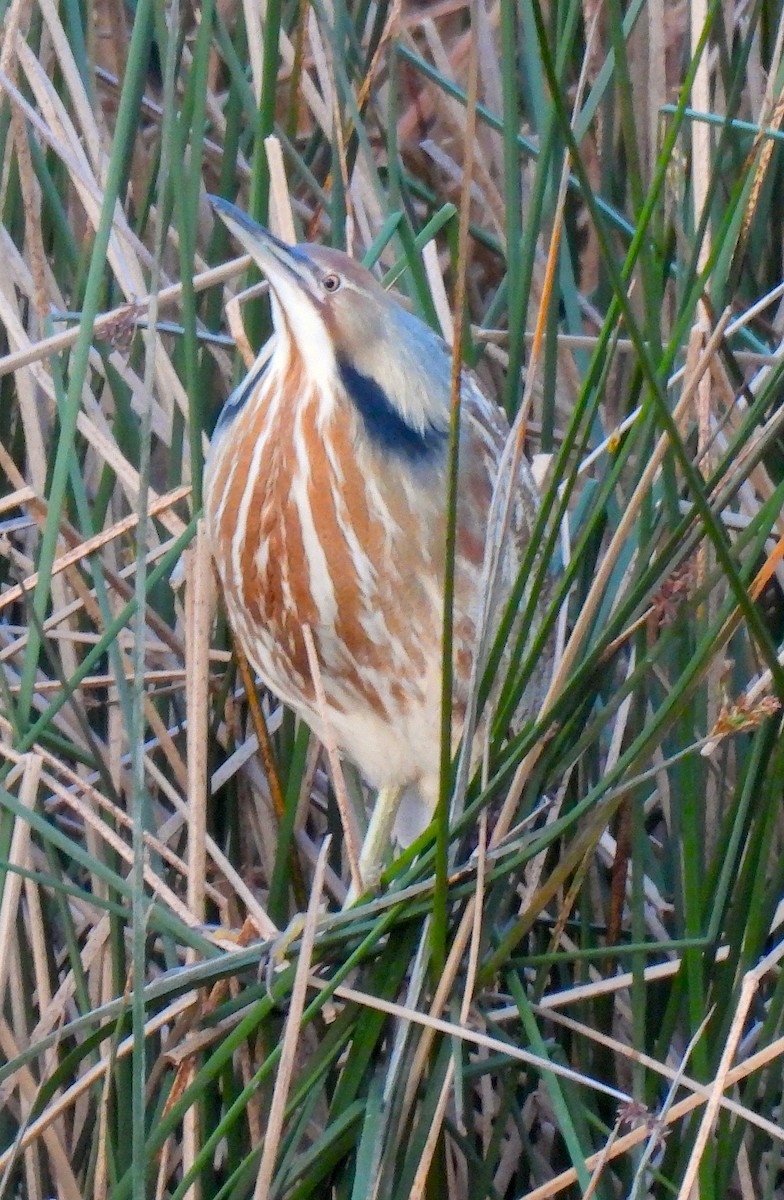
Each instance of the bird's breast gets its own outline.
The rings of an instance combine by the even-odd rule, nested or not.
[[[212,450],[205,478],[205,509],[214,557],[225,595],[229,618],[243,649],[268,686],[318,726],[315,695],[302,630],[306,624],[312,629],[328,704],[336,715],[365,707],[387,720],[427,703],[423,692],[432,686],[427,673],[440,649],[443,596],[443,498],[440,486],[426,488],[403,472],[392,482],[358,446],[355,416],[335,405],[327,413],[316,392],[287,405],[274,402],[247,404]]]

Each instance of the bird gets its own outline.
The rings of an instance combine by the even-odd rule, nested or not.
[[[364,266],[338,249],[314,244],[288,245],[221,196],[211,196],[212,207],[268,280],[273,331],[245,378],[226,402],[216,423],[205,467],[203,495],[208,537],[233,635],[264,686],[298,714],[322,741],[327,733],[378,795],[359,861],[363,886],[376,884],[395,820],[403,845],[428,825],[438,796],[452,351],[438,334],[388,292]],[[462,734],[483,597],[483,571],[492,498],[509,429],[506,415],[483,392],[474,374],[462,367],[453,600],[453,742]],[[526,459],[514,480],[515,500],[502,572],[501,601],[510,593],[540,508],[540,494]],[[302,630],[307,624],[312,632],[324,696],[319,703]],[[532,690],[541,692],[547,664],[543,663]]]

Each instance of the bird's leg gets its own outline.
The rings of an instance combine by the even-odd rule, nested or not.
[[[377,886],[381,873],[384,855],[388,847],[403,791],[398,785],[379,790],[364,840],[359,859],[359,870],[364,888],[371,888]],[[350,906],[357,898],[353,884],[349,889],[344,907]]]

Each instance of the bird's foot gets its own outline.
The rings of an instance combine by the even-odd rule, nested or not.
[[[380,862],[369,864],[363,867],[360,859],[360,870],[362,882],[360,891],[356,889],[352,882],[349,887],[342,908],[343,912],[354,905],[359,898],[369,893],[373,894],[377,892],[380,887],[384,864]]]
[[[300,938],[303,932],[305,923],[305,915],[299,912],[292,917],[287,926],[271,944],[267,955],[260,965],[259,975],[264,977],[267,990],[271,994],[273,980],[275,973],[287,965],[288,958],[288,952],[292,944]]]

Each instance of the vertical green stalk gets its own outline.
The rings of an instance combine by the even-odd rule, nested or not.
[[[451,786],[453,677],[453,633],[454,569],[456,552],[457,508],[461,399],[463,332],[466,302],[466,283],[473,160],[473,142],[475,130],[478,77],[478,59],[476,38],[472,38],[468,70],[469,80],[466,113],[466,148],[459,220],[458,261],[453,321],[454,329],[452,352],[451,397],[447,491],[447,510],[444,587],[441,714],[440,783],[436,817],[435,877],[431,934],[432,966],[435,973],[442,971],[446,956],[449,821]],[[475,0],[471,1],[471,22],[476,25]]]
[[[506,225],[506,252],[508,287],[508,323],[509,335],[506,398],[507,413],[516,413],[520,401],[524,352],[524,332],[527,290],[523,285],[523,270],[521,246],[522,228],[521,166],[518,133],[520,122],[518,91],[516,3],[511,0],[502,0],[500,11],[501,74],[503,107],[504,191]]]
[[[270,181],[264,139],[274,132],[277,95],[277,79],[282,11],[282,0],[268,0],[263,34],[264,38],[262,65],[262,82],[256,126],[256,132],[250,202],[249,208],[252,216],[263,223],[267,223],[268,215]],[[300,16],[304,20],[304,10]]]
[[[32,600],[33,611],[38,621],[31,625],[20,682],[19,718],[21,727],[29,720],[41,642],[40,624],[44,621],[49,600],[52,568],[56,554],[61,514],[63,509],[83,388],[87,374],[94,322],[99,310],[108,248],[124,165],[124,148],[131,139],[138,116],[138,98],[145,71],[154,0],[139,0],[130,42],[126,72],[121,93],[114,139],[98,226],[91,256],[83,303],[79,335],[70,360],[69,386],[64,405],[60,413],[60,430],[53,468],[47,515],[37,565],[39,574]]]
[[[146,600],[148,579],[146,552],[149,525],[148,504],[152,425],[152,406],[148,404],[143,410],[139,430],[139,485],[134,630],[132,709],[130,744],[132,793],[132,978],[133,982],[132,1009],[133,1046],[131,1087],[132,1099],[132,1128],[131,1173],[135,1200],[145,1200],[147,1155],[146,1132],[146,1055],[144,990],[147,974],[146,944],[147,900],[144,878],[146,855],[144,837],[149,820],[149,800],[146,788],[145,759],[145,663],[147,640]],[[171,160],[179,14],[179,0],[171,0],[164,75],[164,120],[161,142],[161,179],[168,178]],[[148,396],[154,388],[158,313],[157,293],[160,283],[160,268],[165,238],[165,224],[159,208],[150,283],[151,300],[145,342],[145,389]],[[192,443],[200,446],[200,430],[192,435]]]
[[[195,511],[201,506],[202,451],[201,436],[205,426],[203,393],[199,385],[199,345],[196,326],[196,299],[192,282],[198,223],[202,169],[202,150],[205,132],[207,77],[212,35],[214,0],[204,0],[193,59],[193,71],[188,84],[194,100],[188,152],[188,167],[180,210],[180,269],[183,292],[182,299],[183,345],[186,387],[188,392],[190,425],[189,434],[193,504]],[[161,179],[167,177],[162,164]],[[162,153],[169,149],[165,140]]]

